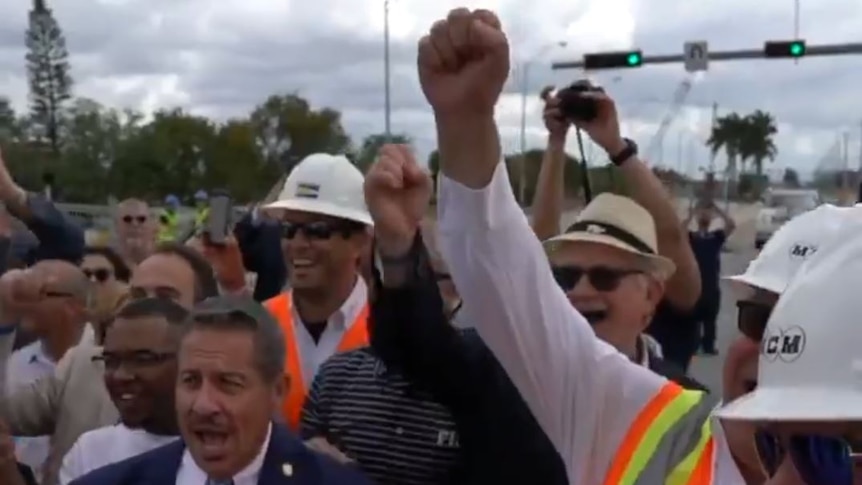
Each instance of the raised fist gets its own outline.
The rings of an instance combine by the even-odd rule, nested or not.
[[[471,11],[463,7],[449,12],[447,18],[434,23],[429,33],[419,41],[418,54],[418,67],[420,83],[427,99],[437,115],[463,115],[472,113],[487,114],[492,113],[509,73],[509,44],[495,13],[485,10]]]
[[[51,288],[57,281],[57,277],[45,271],[41,271],[35,268],[24,270],[9,270],[0,277],[0,307],[5,318],[19,317],[36,305],[47,295],[53,292]]]
[[[410,247],[430,202],[433,184],[429,174],[418,164],[409,147],[404,145],[383,145],[377,161],[367,173],[364,184],[365,197],[367,206],[375,224],[375,236],[381,252],[406,252]]]

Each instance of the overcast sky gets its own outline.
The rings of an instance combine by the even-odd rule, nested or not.
[[[77,95],[92,98],[108,106],[144,109],[178,106],[221,119],[245,114],[273,92],[298,92],[317,106],[330,106],[343,112],[346,127],[355,140],[384,129],[383,32],[383,0],[48,0],[68,38]],[[647,54],[675,54],[686,40],[707,40],[711,50],[757,48],[764,40],[793,38],[793,0],[724,1],[658,0],[507,0],[465,1],[393,0],[390,7],[391,29],[393,131],[409,133],[423,157],[435,146],[432,118],[416,81],[415,54],[417,37],[452,6],[490,7],[499,13],[512,45],[513,67],[531,59],[527,113],[527,146],[542,147],[544,136],[537,93],[546,83],[564,84],[583,75],[577,71],[550,71],[551,60],[577,60],[584,52],[639,47]],[[624,120],[624,132],[642,145],[652,161],[693,171],[709,162],[709,154],[702,144],[707,137],[712,103],[719,103],[719,114],[763,109],[774,114],[779,122],[777,167],[791,166],[809,172],[823,159],[843,133],[849,134],[852,165],[859,165],[862,124],[861,58],[849,56],[833,58],[806,58],[796,66],[791,60],[716,62],[697,80],[661,149],[647,150],[677,86],[687,76],[681,64],[602,73],[592,76],[617,98]],[[801,36],[811,44],[862,41],[862,2],[847,0],[801,0]],[[26,104],[23,42],[29,1],[2,1],[0,8],[0,94],[11,97],[19,109]],[[506,151],[518,151],[521,102],[517,68],[498,110]]]

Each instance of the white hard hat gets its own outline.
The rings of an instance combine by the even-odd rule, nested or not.
[[[859,324],[862,302],[859,291],[862,286],[862,214],[853,210],[849,217],[843,218],[840,229],[804,264],[780,298],[768,322],[761,345],[758,386],[755,390],[718,410],[717,415],[724,419],[754,421],[862,421],[862,328]]]
[[[859,207],[838,207],[827,203],[812,210],[796,216],[779,228],[767,242],[757,257],[751,261],[743,274],[725,278],[736,283],[737,289],[756,288],[779,294],[783,292],[797,271],[805,261],[815,254],[824,243],[832,239],[842,226],[844,220],[851,212],[858,213]]]
[[[261,208],[265,210],[290,210],[321,214],[354,221],[373,226],[372,218],[366,208],[363,189],[364,176],[345,156],[316,153],[308,156],[295,166],[286,180],[277,200]]]

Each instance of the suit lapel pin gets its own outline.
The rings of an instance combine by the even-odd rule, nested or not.
[[[287,477],[291,477],[293,474],[293,467],[290,463],[286,463],[282,465],[282,471],[283,475]]]

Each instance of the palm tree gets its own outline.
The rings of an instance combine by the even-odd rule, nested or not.
[[[756,111],[748,115],[743,119],[746,125],[746,128],[739,141],[740,145],[740,151],[753,160],[756,175],[762,175],[763,165],[766,160],[773,160],[777,154],[777,148],[774,142],[774,137],[777,133],[777,129],[774,118],[770,114],[760,110]]]
[[[744,163],[744,158],[740,159],[742,153],[741,141],[746,125],[744,118],[735,113],[731,113],[725,116],[717,118],[712,128],[710,136],[705,144],[711,149],[713,157],[723,148],[727,156],[728,164],[728,182],[732,184],[737,173],[737,163]]]

